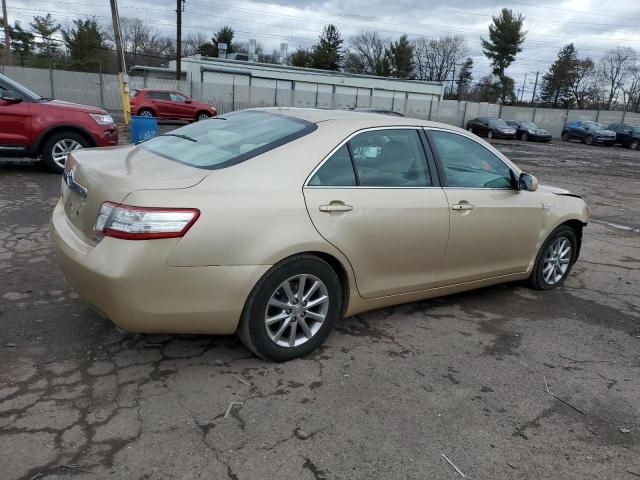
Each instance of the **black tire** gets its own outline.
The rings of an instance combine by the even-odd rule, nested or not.
[[[238,328],[236,333],[247,348],[260,357],[270,361],[282,362],[307,355],[322,345],[334,327],[340,316],[342,311],[343,288],[337,274],[327,262],[313,255],[297,255],[282,261],[271,268],[258,282],[247,299]],[[287,279],[302,274],[313,275],[322,281],[326,287],[329,299],[329,304],[325,319],[313,336],[300,345],[291,347],[285,347],[277,344],[269,337],[265,323],[265,316],[271,297]]]
[[[562,133],[561,137],[562,141],[568,141],[570,140],[569,135],[567,132],[562,132]]]
[[[90,146],[89,141],[81,134],[74,132],[59,132],[50,136],[43,145],[41,153],[43,161],[48,170],[54,173],[61,174],[64,170],[64,165],[59,164],[54,158],[54,148],[59,142],[68,141],[77,142],[82,149]]]
[[[529,286],[534,289],[541,290],[547,290],[559,287],[563,284],[569,274],[576,259],[578,243],[575,231],[570,227],[566,225],[561,225],[552,232],[545,241],[537,254],[534,267],[528,280]],[[571,245],[570,259],[567,270],[563,274],[561,279],[553,283],[547,282],[544,277],[544,267],[545,259],[552,245],[559,239],[565,237]]]
[[[493,132],[492,130],[488,130],[487,134],[487,138],[490,139],[494,138],[493,137]]]
[[[521,136],[521,139],[524,141],[528,141],[529,139],[528,134],[527,132],[523,132]]]
[[[152,110],[148,108],[144,108],[140,110],[137,115],[139,116],[154,117],[156,116],[155,112]]]
[[[590,146],[593,145],[594,139],[592,135],[587,135],[584,140],[584,142],[585,144]]]
[[[204,120],[210,118],[211,118],[212,115],[208,112],[204,111],[201,111],[197,113],[195,119],[197,121]]]
[[[631,148],[633,150],[637,150],[640,144],[640,142],[637,140],[635,140],[630,143],[629,148]]]

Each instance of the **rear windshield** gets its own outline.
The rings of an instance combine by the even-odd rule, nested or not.
[[[240,111],[193,123],[141,143],[140,147],[169,159],[198,168],[211,169],[223,168],[246,160],[294,140],[311,132],[317,128],[315,124],[289,116],[261,111]]]

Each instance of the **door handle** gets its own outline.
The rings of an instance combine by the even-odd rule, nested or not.
[[[353,207],[349,205],[346,205],[342,203],[330,203],[332,204],[325,205],[321,205],[318,209],[322,212],[345,212],[353,210]]]
[[[462,211],[467,210],[473,210],[475,206],[467,203],[459,203],[457,204],[453,204],[451,208],[452,208],[452,210]]]

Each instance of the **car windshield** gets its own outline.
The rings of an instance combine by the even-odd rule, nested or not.
[[[507,127],[509,126],[504,120],[500,119],[493,119],[489,121],[493,126],[502,127]]]
[[[42,97],[28,89],[22,85],[5,76],[0,74],[0,78],[3,82],[7,84],[9,88],[28,97],[32,100],[40,100]]]
[[[140,144],[140,147],[169,159],[198,168],[215,169],[236,164],[294,140],[309,133],[317,128],[315,124],[289,116],[263,111],[242,111],[228,114],[211,119],[197,122],[174,130],[169,134],[153,138]]]
[[[537,125],[531,122],[521,122],[520,125],[521,128],[530,129],[538,129]]]

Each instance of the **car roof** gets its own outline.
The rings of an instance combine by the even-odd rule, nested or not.
[[[270,112],[293,117],[313,123],[347,123],[355,129],[371,127],[406,126],[413,126],[442,128],[465,132],[465,130],[450,125],[416,118],[386,115],[371,112],[347,110],[331,110],[308,108],[282,107],[269,107],[265,108],[258,108],[252,110]]]

